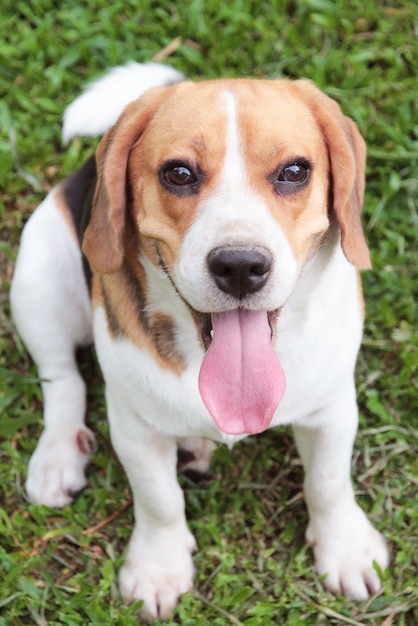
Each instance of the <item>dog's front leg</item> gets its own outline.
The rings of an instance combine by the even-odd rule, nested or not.
[[[356,503],[350,479],[350,470],[352,449],[357,427],[357,408],[354,388],[350,389],[328,408],[306,420],[303,427],[294,427],[295,438],[305,469],[305,496],[310,518],[306,536],[314,551],[317,571],[321,576],[325,574],[324,585],[335,593],[346,595],[356,600],[362,600],[377,592],[380,586],[379,578],[373,566],[373,560],[384,570],[388,563],[388,552],[383,538],[373,527],[360,507]],[[312,419],[312,427],[308,426]]]
[[[112,442],[128,477],[134,500],[135,525],[127,552],[125,563],[120,572],[120,587],[123,600],[127,603],[137,599],[145,601],[140,615],[147,619],[166,619],[175,607],[180,595],[192,588],[193,578],[193,563],[191,554],[195,548],[195,541],[188,529],[185,517],[183,493],[177,481],[176,469],[177,457],[177,447],[175,438],[167,436],[151,428],[132,412],[118,410],[108,394],[108,408]]]

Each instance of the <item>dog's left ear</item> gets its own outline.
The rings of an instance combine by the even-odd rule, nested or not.
[[[166,88],[153,88],[138,100],[133,102],[127,106],[117,122],[104,136],[100,142],[96,151],[96,157],[98,177],[93,201],[91,218],[85,233],[82,247],[92,269],[103,274],[113,273],[121,268],[124,253],[123,238],[125,229],[127,170],[129,155],[133,146],[139,139],[162,101],[166,96]]]
[[[333,208],[340,226],[342,247],[346,257],[355,266],[362,269],[369,269],[371,265],[370,254],[361,222],[361,210],[364,196],[365,176],[366,145],[355,124],[350,118],[344,116],[338,104],[322,92],[311,82],[307,80],[298,80],[293,83],[311,110],[319,126],[328,148],[331,172],[332,196]]]

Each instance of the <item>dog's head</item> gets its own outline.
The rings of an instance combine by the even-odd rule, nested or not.
[[[97,151],[98,179],[91,220],[85,236],[84,250],[94,271],[106,274],[119,270],[125,254],[128,218],[135,226],[140,247],[139,253],[169,275],[173,287],[199,319],[208,354],[201,369],[201,393],[209,409],[221,428],[231,397],[226,392],[221,408],[212,407],[209,388],[220,384],[218,372],[222,378],[240,353],[250,369],[263,365],[264,383],[246,394],[254,398],[270,393],[263,388],[271,387],[271,369],[281,381],[262,419],[229,421],[226,432],[256,432],[264,429],[284,391],[284,380],[269,349],[272,322],[292,292],[304,267],[317,254],[332,221],[338,220],[343,251],[351,264],[364,269],[371,265],[360,217],[364,189],[365,145],[354,123],[343,115],[338,105],[307,81],[220,80],[197,83],[186,82],[164,88],[155,88],[127,107],[115,126],[104,136]],[[245,396],[244,375],[240,372],[239,397]]]

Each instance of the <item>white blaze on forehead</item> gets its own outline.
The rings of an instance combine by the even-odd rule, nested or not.
[[[245,169],[245,163],[242,152],[239,129],[237,109],[238,107],[238,100],[237,95],[230,91],[223,90],[220,95],[221,108],[225,111],[226,117],[226,122],[225,145],[226,149],[221,181],[224,184],[231,190],[236,189],[243,191],[247,184]]]
[[[226,310],[231,307],[231,298],[219,290],[208,269],[207,258],[210,251],[217,247],[239,245],[262,246],[269,250],[273,257],[273,268],[266,287],[247,301],[248,307],[258,310],[274,310],[282,305],[293,289],[298,274],[297,263],[289,243],[280,225],[272,215],[262,195],[251,188],[247,174],[252,163],[245,160],[245,149],[240,124],[239,111],[240,103],[238,93],[223,88],[217,96],[219,109],[224,118],[224,135],[210,140],[223,142],[225,150],[223,162],[210,165],[219,167],[212,192],[201,200],[197,199],[196,219],[185,236],[175,270],[175,281],[182,296],[196,310],[210,312]],[[205,160],[199,166],[205,171]]]

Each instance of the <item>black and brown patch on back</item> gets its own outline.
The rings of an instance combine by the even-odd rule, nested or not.
[[[92,202],[97,176],[95,157],[93,155],[85,162],[83,166],[71,174],[64,182],[62,186],[63,197],[70,212],[80,245],[81,245],[85,231],[90,220],[91,214]]]
[[[93,156],[86,161],[82,167],[70,175],[57,189],[56,200],[58,208],[77,239],[81,249],[83,237],[91,216],[92,202],[96,180],[96,168],[95,157]],[[91,290],[91,270],[88,261],[83,254],[83,267],[87,285]]]

